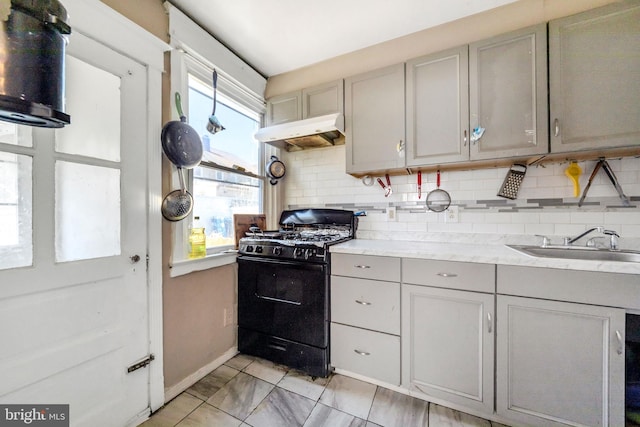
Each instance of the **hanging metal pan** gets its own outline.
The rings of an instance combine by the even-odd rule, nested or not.
[[[180,121],[171,121],[165,124],[162,130],[161,137],[163,151],[170,161],[176,166],[188,169],[193,168],[199,164],[202,158],[203,152],[203,146],[199,135],[187,122],[182,110],[180,93],[176,92],[175,97],[176,108],[180,117]]]
[[[447,191],[440,189],[440,169],[437,172],[437,188],[429,192],[426,198],[426,205],[429,210],[435,212],[443,212],[450,206],[451,200],[449,193]]]

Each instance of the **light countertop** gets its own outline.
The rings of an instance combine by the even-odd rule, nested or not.
[[[535,257],[522,254],[502,244],[492,243],[485,244],[479,243],[454,243],[419,241],[405,241],[354,239],[330,247],[330,253],[341,253],[427,259],[510,265],[591,271],[610,272],[640,275],[640,263],[563,259]]]

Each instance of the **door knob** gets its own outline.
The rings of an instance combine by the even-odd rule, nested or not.
[[[136,254],[137,255],[134,255],[130,257],[131,263],[136,263],[140,261],[140,256]]]

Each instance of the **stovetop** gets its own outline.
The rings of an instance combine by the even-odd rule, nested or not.
[[[328,262],[328,246],[351,239],[355,236],[355,218],[352,211],[325,209],[304,209],[306,210],[283,211],[280,220],[281,229],[276,231],[257,231],[249,233],[239,241],[239,253],[243,255],[295,260],[311,262]]]

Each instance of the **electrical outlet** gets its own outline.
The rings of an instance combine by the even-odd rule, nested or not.
[[[233,324],[233,312],[231,309],[225,308],[223,311],[223,325],[224,327],[229,326]]]
[[[394,206],[390,206],[386,208],[387,220],[388,221],[397,221],[397,216],[396,207]]]
[[[459,207],[457,206],[449,206],[449,207],[445,212],[445,222],[450,223],[458,223],[459,221]]]

